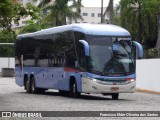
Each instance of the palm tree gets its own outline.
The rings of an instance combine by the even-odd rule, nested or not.
[[[73,0],[73,5],[71,5],[71,7],[76,8],[77,12],[80,13],[81,13],[81,7],[83,7],[82,2],[82,0]]]
[[[43,9],[46,10],[50,10],[49,15],[48,13],[48,18],[52,18],[51,19],[54,23],[57,26],[66,24],[66,18],[67,16],[70,20],[74,19],[72,20],[77,21],[77,19],[82,19],[81,14],[80,16],[81,9],[80,9],[82,6],[81,1],[83,0],[57,0],[51,1],[47,3],[46,4],[45,0],[42,0],[40,4],[41,5],[43,5]],[[70,6],[69,7],[68,2],[71,2],[69,1],[73,1],[73,4]],[[76,9],[74,12],[73,8],[77,8]],[[43,3],[45,4],[42,4]]]
[[[103,20],[104,18],[107,14],[108,12],[109,16],[109,23],[112,24],[113,24],[113,12],[114,14],[113,7],[113,0],[110,0],[108,6],[105,11],[103,16]]]
[[[44,8],[43,7],[48,4],[53,0],[41,0],[39,4],[38,3],[38,7]],[[33,0],[36,1],[38,0]]]
[[[74,13],[73,15],[72,13],[70,17],[70,15],[66,18],[68,18],[68,22],[71,23],[72,23],[72,20],[76,22],[77,22],[77,18],[78,19],[84,20],[83,19],[81,15],[81,7],[83,7],[82,2],[81,4],[82,0],[68,0],[74,3],[70,6],[68,6],[72,9],[70,10],[75,12]],[[74,17],[73,18],[73,16],[74,16]]]
[[[121,9],[121,13],[120,17],[121,21],[121,25],[130,31],[133,35],[136,41],[141,42],[139,43],[144,43],[147,38],[150,39],[155,39],[157,32],[153,32],[153,31],[157,31],[157,27],[156,26],[157,22],[156,18],[157,14],[156,9],[157,11],[157,4],[158,0],[151,0],[153,1],[147,0],[121,0],[120,3]]]

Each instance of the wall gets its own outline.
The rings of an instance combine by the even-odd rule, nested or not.
[[[0,61],[0,71],[1,73],[1,69],[4,68],[8,68],[8,60],[10,61],[9,64],[9,68],[15,68],[15,59],[13,58],[9,58],[11,59],[7,58],[2,58],[1,56]]]
[[[137,76],[137,89],[146,90],[157,92],[160,92],[160,59],[146,59],[142,60],[137,60],[137,66],[136,70]]]

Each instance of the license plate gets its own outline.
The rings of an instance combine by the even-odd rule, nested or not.
[[[111,91],[118,91],[120,89],[117,87],[111,87]]]

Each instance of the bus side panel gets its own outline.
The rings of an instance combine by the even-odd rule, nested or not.
[[[48,84],[47,77],[48,76],[47,71],[45,67],[25,67],[24,66],[23,71],[19,68],[21,67],[17,67],[15,68],[16,84],[20,86],[24,86],[24,75],[26,74],[29,80],[32,74],[35,79],[36,85],[35,83],[36,87],[41,88],[48,88]]]
[[[77,91],[81,93],[82,91],[82,82],[81,73],[79,71],[78,74],[77,72],[75,76],[77,85]]]
[[[58,75],[59,73],[62,77],[63,76],[60,80],[59,78],[57,89],[60,90],[69,91],[70,90],[69,85],[69,79],[70,79],[68,75],[68,72],[66,72],[63,70],[64,71],[60,73],[59,71]]]
[[[47,80],[48,74],[47,73],[47,69],[44,67],[36,67],[28,69],[29,73],[34,75],[35,79],[35,81],[36,83],[35,82],[36,87],[41,88],[48,88]]]
[[[71,77],[74,77],[76,81],[77,87],[78,92],[82,92],[82,87],[81,76],[80,72],[70,72],[72,71],[68,72],[70,71],[66,71],[61,73],[64,73],[64,77],[61,79],[59,79],[58,84],[58,88],[56,89],[61,90],[69,91],[70,89],[70,83]]]
[[[50,89],[60,89],[60,88],[59,84],[63,84],[61,83],[65,77],[64,70],[63,72],[63,67],[48,67],[48,79],[47,77],[48,81],[48,85]]]

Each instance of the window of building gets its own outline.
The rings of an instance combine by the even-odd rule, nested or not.
[[[91,13],[91,17],[94,17],[94,13]]]
[[[98,17],[101,17],[101,13],[98,13]]]
[[[83,16],[88,16],[88,13],[83,13]]]

